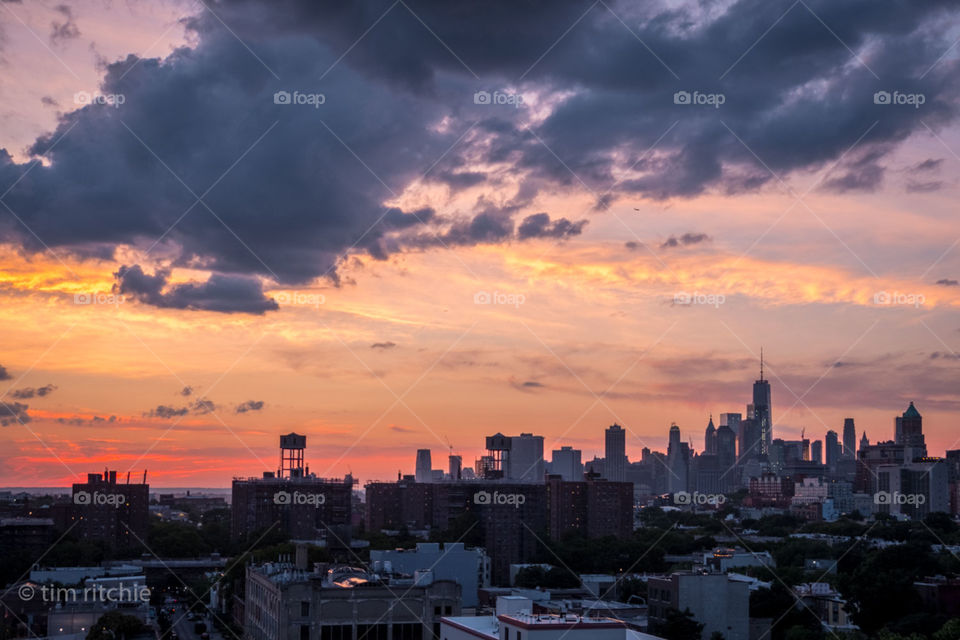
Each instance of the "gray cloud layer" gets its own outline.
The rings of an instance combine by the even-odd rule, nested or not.
[[[15,184],[5,200],[37,237],[9,216],[0,220],[0,238],[39,252],[45,244],[87,256],[109,256],[117,245],[153,246],[173,266],[200,268],[214,272],[207,282],[170,285],[165,269],[150,275],[139,265],[124,266],[117,274],[117,289],[145,303],[167,308],[262,313],[278,308],[263,292],[263,279],[296,285],[323,276],[337,282],[337,265],[345,254],[363,251],[380,260],[405,249],[567,237],[581,233],[586,222],[528,212],[539,192],[586,188],[596,193],[599,209],[626,195],[658,199],[757,190],[792,171],[817,169],[841,160],[822,187],[832,191],[875,189],[884,182],[886,156],[912,133],[952,122],[957,112],[956,60],[944,58],[959,9],[947,0],[901,3],[819,0],[793,5],[765,0],[740,0],[709,12],[696,3],[685,9],[620,1],[587,9],[573,0],[520,3],[426,0],[317,3],[300,0],[221,0],[188,21],[197,43],[160,60],[131,57],[108,66],[101,91],[125,96],[123,105],[95,104],[64,114],[57,130],[37,140],[30,152],[50,161],[29,171],[0,149],[0,193]],[[477,168],[490,163],[509,163],[523,182],[510,199],[479,197],[472,211],[388,208],[383,204],[421,176],[455,190],[499,187],[498,179]],[[531,124],[525,107],[474,103],[474,91],[505,91],[511,86],[551,98],[557,103],[545,119]],[[323,105],[274,104],[277,91],[324,94]],[[881,91],[924,95],[922,106],[875,103],[874,94]],[[675,93],[724,94],[722,106],[676,103]],[[911,182],[910,190],[937,190],[939,181]]]

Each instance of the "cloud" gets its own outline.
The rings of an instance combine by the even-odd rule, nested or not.
[[[509,382],[510,386],[517,390],[529,393],[541,389],[545,388],[545,385],[537,381],[531,380],[521,381],[511,377],[508,382]]]
[[[93,104],[61,115],[56,130],[35,140],[24,164],[0,150],[0,191],[23,222],[0,217],[0,239],[32,252],[61,248],[76,253],[157,246],[168,268],[204,269],[212,274],[206,282],[169,285],[166,271],[120,284],[143,303],[170,308],[259,313],[277,308],[263,293],[262,279],[297,285],[323,277],[339,283],[338,265],[358,253],[382,259],[403,251],[576,235],[586,222],[538,213],[537,196],[589,190],[602,210],[617,198],[667,199],[757,191],[795,174],[837,166],[822,187],[831,191],[880,188],[890,154],[915,132],[939,131],[957,119],[960,85],[954,81],[960,62],[941,54],[952,45],[959,9],[949,0],[914,3],[812,0],[788,8],[763,0],[737,0],[704,12],[701,4],[603,2],[587,9],[577,0],[536,3],[365,2],[317,3],[304,0],[230,0],[185,19],[191,43],[160,59],[131,56],[107,65],[100,93],[124,95],[123,105]],[[479,192],[478,205],[469,211],[444,209],[414,192],[426,172],[428,182]],[[476,91],[517,91],[536,99],[536,108],[474,103]],[[920,108],[875,102],[874,93],[893,89],[926,97]],[[726,96],[720,108],[674,100],[683,91]],[[518,193],[505,195],[501,167],[509,168]],[[323,93],[323,104],[295,104],[293,98]],[[911,188],[932,189],[933,182],[921,180]]]
[[[41,96],[41,104],[48,107],[59,107],[59,103],[51,96]]]
[[[162,418],[167,419],[187,415],[189,412],[189,408],[185,407],[177,408],[164,405],[158,405],[156,408],[144,413],[143,412],[144,417],[155,418]]]
[[[541,212],[526,217],[519,226],[517,236],[520,240],[535,238],[556,238],[560,239],[580,234],[588,222],[587,220],[581,220],[575,223],[571,222],[565,217],[551,222],[549,214]]]
[[[385,342],[379,342],[371,344],[370,347],[372,349],[377,349],[386,350],[391,349],[396,347],[395,343],[389,341]]]
[[[943,158],[933,159],[934,158],[929,158],[912,166],[907,169],[909,173],[918,173],[939,171],[943,162]]]
[[[711,239],[706,233],[685,233],[678,237],[672,235],[660,245],[661,249],[673,248],[683,246],[689,246],[711,241]]]
[[[635,241],[628,241],[623,244],[629,251],[635,251],[644,246],[642,243]]]
[[[252,411],[259,411],[263,409],[264,403],[263,401],[256,401],[250,400],[246,401],[235,407],[235,413],[244,413]]]
[[[405,427],[399,425],[391,424],[389,427],[390,430],[399,433],[415,433],[417,430]]]
[[[193,387],[189,386],[185,386],[179,391],[179,395],[186,397],[188,397],[192,395],[193,391]]]
[[[0,426],[8,426],[15,423],[24,424],[31,422],[31,418],[27,412],[29,408],[26,404],[15,402],[6,402],[0,401]]]
[[[213,311],[224,313],[238,312],[260,314],[280,308],[275,300],[264,295],[262,283],[257,278],[242,276],[212,274],[207,281],[198,283],[193,282],[168,285],[169,272],[160,269],[153,275],[147,275],[139,265],[123,266],[114,274],[117,280],[114,288],[117,293],[133,296],[141,302],[164,308]]]
[[[12,377],[4,366],[0,365],[0,380],[8,380],[12,378]]]
[[[49,36],[49,40],[52,45],[57,45],[76,38],[80,37],[80,31],[75,21],[71,7],[65,4],[55,6],[53,9],[63,17],[63,21],[51,21],[51,31]]]
[[[936,284],[947,287],[957,286],[960,284],[957,280],[953,279],[944,278],[937,281]]]
[[[79,416],[68,418],[60,417],[56,419],[56,423],[76,426],[96,425],[107,424],[112,424],[118,421],[117,416],[112,415],[107,418],[95,415],[93,417],[87,418]]]
[[[191,407],[192,412],[196,414],[207,414],[216,411],[217,406],[213,401],[201,398],[193,403]]]
[[[29,387],[12,391],[10,395],[16,399],[30,399],[36,397],[44,397],[58,388],[52,384],[48,384],[37,388]]]

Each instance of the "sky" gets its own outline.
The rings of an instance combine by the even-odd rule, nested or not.
[[[894,2],[807,0],[498,3],[409,0],[325,3],[296,0],[0,1],[0,486],[59,486],[110,467],[161,487],[216,487],[278,467],[278,435],[292,431],[307,435],[307,463],[318,476],[389,479],[414,470],[416,448],[431,448],[438,469],[450,450],[472,465],[489,434],[543,434],[546,454],[567,444],[602,457],[603,429],[615,422],[627,428],[627,454],[637,460],[643,447],[664,450],[671,422],[700,450],[709,416],[746,411],[762,348],[773,399],[774,437],[819,439],[851,416],[872,442],[893,438],[894,417],[916,402],[932,455],[959,447],[960,223],[958,219],[960,10],[950,1]]]

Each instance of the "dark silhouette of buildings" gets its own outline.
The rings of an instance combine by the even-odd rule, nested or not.
[[[147,538],[149,511],[149,485],[144,482],[139,484],[129,484],[129,473],[126,484],[117,483],[117,471],[106,471],[102,474],[89,473],[86,483],[74,483],[72,489],[71,522],[67,525],[70,535],[79,539],[101,540],[117,548],[142,547]]]

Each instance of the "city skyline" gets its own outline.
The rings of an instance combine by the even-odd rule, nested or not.
[[[408,452],[428,447],[443,459],[452,446],[469,467],[490,432],[542,434],[547,452],[566,444],[583,450],[585,463],[605,451],[600,429],[623,424],[627,456],[666,447],[666,431],[674,421],[699,444],[709,415],[745,411],[761,357],[774,400],[773,429],[786,439],[841,430],[848,416],[875,442],[912,400],[924,412],[926,445],[935,453],[955,448],[960,358],[960,226],[954,213],[960,145],[954,13],[946,6],[872,8],[869,25],[826,0],[781,7],[743,0],[714,7],[561,3],[546,20],[538,11],[477,13],[477,30],[462,29],[463,16],[429,3],[373,4],[334,16],[293,3],[282,18],[250,0],[217,2],[214,11],[187,0],[78,4],[0,3],[0,92],[0,332],[0,486],[54,486],[80,481],[89,466],[148,472],[159,486],[226,486],[232,476],[271,466],[276,435],[295,431],[312,437],[312,468],[324,475],[386,480],[412,468]],[[416,43],[409,51],[391,51],[396,41]]]

